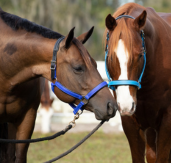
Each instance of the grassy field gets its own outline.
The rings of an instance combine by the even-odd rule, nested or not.
[[[102,132],[98,131],[79,147],[74,151],[65,157],[55,162],[62,163],[130,163],[131,161],[131,156],[127,140],[124,134],[106,134]],[[54,140],[32,144],[30,146],[28,153],[28,163],[41,163],[53,158],[64,152],[73,146],[87,134],[87,132],[83,132],[85,133],[66,133],[65,135],[58,138]],[[47,135],[43,135],[39,133],[34,133],[33,137],[31,138],[42,137],[47,136]],[[53,133],[49,134],[48,135],[53,135],[51,134]]]

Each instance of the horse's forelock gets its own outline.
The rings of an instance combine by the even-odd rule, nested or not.
[[[129,59],[130,62],[128,63],[131,63],[133,58],[132,48],[133,38],[134,40],[131,30],[129,29],[127,24],[124,18],[118,21],[118,24],[114,31],[112,33],[110,37],[109,46],[108,44],[109,48],[109,58],[112,54],[112,58],[115,59],[116,59],[116,56],[114,52],[116,49],[118,45],[119,40],[122,39],[124,43],[125,47],[125,50],[127,50]]]

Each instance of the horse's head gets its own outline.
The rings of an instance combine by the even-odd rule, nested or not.
[[[124,84],[128,81],[136,81],[137,83],[142,73],[144,65],[144,59],[143,55],[144,55],[143,51],[144,51],[142,44],[141,31],[144,27],[146,22],[146,18],[147,14],[145,10],[139,15],[135,18],[122,17],[117,20],[109,14],[106,18],[106,26],[109,33],[109,39],[107,43],[108,45],[108,57],[107,61],[108,65],[108,69],[111,77],[114,80],[123,81],[125,82],[122,86],[119,84],[115,86],[116,90],[114,93],[117,100],[118,108],[122,116],[123,115],[131,115],[135,112],[136,108],[137,100],[137,87],[130,84]]]
[[[83,45],[88,39],[91,35],[93,31],[92,27],[88,32],[81,35],[77,38],[74,38],[74,27],[60,44],[59,49],[57,55],[57,65],[56,72],[57,80],[64,86],[68,89],[74,92],[83,96],[87,95],[91,90],[103,81],[97,70],[97,66],[94,60],[89,54]],[[115,115],[117,109],[117,105],[115,101],[107,87],[104,87],[93,96],[84,107],[84,109],[94,112],[97,119],[100,120],[107,120]],[[80,100],[66,94],[56,87],[55,86],[54,92],[60,100],[68,103],[72,103],[79,104]]]

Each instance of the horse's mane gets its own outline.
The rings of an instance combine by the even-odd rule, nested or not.
[[[122,18],[117,21],[117,25],[113,32],[112,33],[110,37],[109,50],[109,54],[110,56],[111,54],[113,59],[117,57],[115,56],[112,55],[113,53],[115,49],[116,48],[120,38],[122,37],[122,39],[125,45],[125,49],[126,47],[130,56],[127,57],[130,57],[130,61],[132,61],[132,46],[134,35],[134,33],[128,28],[131,21],[133,21],[134,20]],[[123,15],[130,15],[131,12],[136,9],[141,8],[145,9],[144,7],[139,5],[140,4],[132,3],[128,3],[117,9],[117,10],[113,15],[114,18],[116,19],[118,16]],[[106,37],[107,31],[107,30],[106,28],[105,35]]]
[[[43,26],[37,24],[28,20],[15,15],[4,12],[0,7],[0,16],[4,22],[14,30],[24,29],[25,30],[28,32],[34,32],[40,35],[41,35],[46,38],[53,39],[57,39],[61,37],[62,35],[58,33],[53,31],[50,29]],[[78,48],[80,52],[80,53],[84,60],[87,64],[88,66],[90,64],[90,60],[88,58],[90,57],[89,53],[88,56],[84,54],[87,54],[87,52],[80,42],[76,39],[72,39],[74,40],[72,41]]]
[[[0,7],[0,16],[3,21],[14,30],[23,29],[29,32],[34,32],[41,35],[45,37],[45,38],[56,39],[60,38],[62,35],[47,28],[32,22],[26,19],[18,17],[18,16],[4,12]]]

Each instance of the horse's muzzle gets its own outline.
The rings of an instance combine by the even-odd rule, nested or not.
[[[136,109],[136,105],[134,101],[132,104],[132,108],[130,109],[125,108],[125,109],[120,107],[120,103],[118,103],[118,109],[120,113],[121,116],[131,116],[135,113]]]
[[[108,120],[113,117],[115,116],[116,112],[118,109],[117,108],[117,104],[115,103],[108,102],[107,105],[107,113],[106,111],[105,116],[103,113],[96,109],[94,110],[95,114],[97,120]]]

